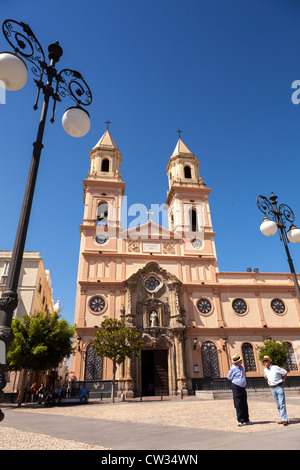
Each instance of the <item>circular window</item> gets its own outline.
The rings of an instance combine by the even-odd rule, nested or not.
[[[206,314],[210,313],[212,309],[212,305],[210,301],[208,299],[204,298],[200,298],[197,303],[197,308],[201,314]]]
[[[145,281],[145,285],[146,289],[150,291],[154,291],[159,287],[160,283],[160,281],[154,276],[149,276]]]
[[[237,298],[233,300],[232,305],[233,308],[236,313],[241,315],[246,313],[247,311],[247,306],[246,302],[242,299],[241,298]]]
[[[275,313],[280,314],[284,314],[286,309],[284,302],[280,299],[276,298],[271,301],[271,307]]]
[[[92,312],[96,313],[100,313],[105,309],[106,305],[105,299],[101,296],[95,296],[89,300],[89,307]]]

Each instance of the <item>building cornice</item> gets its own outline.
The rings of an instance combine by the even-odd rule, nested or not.
[[[206,187],[205,185],[201,186],[197,183],[192,183],[189,185],[185,182],[180,183],[176,181],[167,192],[167,196],[165,204],[169,207],[171,201],[175,195],[180,193],[185,194],[189,194],[190,198],[191,197],[191,193],[193,193],[198,196],[199,196],[199,194],[206,196],[210,195],[211,189]]]
[[[286,335],[300,335],[300,326],[296,327],[268,327],[228,327],[224,326],[216,327],[205,327],[193,326],[189,328],[189,333],[195,336],[199,335],[200,337],[205,331],[205,338],[210,337],[216,336],[216,335],[220,336],[232,335],[237,336],[241,335],[246,342],[248,338],[256,336],[261,337],[269,337],[271,332],[274,335],[278,334],[279,335],[283,333]]]

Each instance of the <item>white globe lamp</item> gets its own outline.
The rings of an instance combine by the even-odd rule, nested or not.
[[[289,241],[295,243],[299,243],[300,241],[300,229],[294,225],[292,225],[289,230],[288,229],[287,236]]]
[[[70,136],[77,137],[81,137],[87,134],[90,128],[90,120],[89,113],[85,110],[79,106],[75,106],[67,109],[62,118],[62,124],[64,129]]]
[[[15,54],[8,52],[2,52],[0,55],[0,85],[7,90],[11,91],[15,91],[20,89],[24,87],[27,81],[28,75],[27,67],[24,61],[19,57]]]
[[[271,236],[275,234],[277,230],[277,224],[273,221],[268,218],[269,217],[264,217],[264,218],[260,226],[260,232],[266,236]]]

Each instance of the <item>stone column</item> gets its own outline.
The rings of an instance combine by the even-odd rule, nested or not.
[[[176,357],[177,379],[177,394],[183,392],[184,396],[188,394],[187,380],[186,371],[185,357],[184,344],[184,332],[181,328],[178,332],[173,332],[177,335],[175,337]]]
[[[125,394],[126,398],[133,398],[134,396],[135,382],[134,378],[136,375],[134,371],[136,362],[136,357],[131,357],[133,358],[126,358],[123,364],[123,372],[122,377],[119,381],[120,385],[120,390],[122,390]]]

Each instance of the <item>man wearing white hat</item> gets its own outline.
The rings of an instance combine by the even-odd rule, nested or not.
[[[267,381],[270,388],[282,420],[278,424],[288,425],[288,421],[286,407],[284,387],[285,382],[287,374],[286,370],[278,366],[272,364],[272,359],[268,356],[263,356],[263,362],[265,366],[264,372],[264,376]]]
[[[230,369],[227,378],[232,382],[233,399],[237,417],[238,422],[238,426],[248,425],[253,424],[249,419],[249,414],[248,409],[246,387],[246,379],[244,370],[242,366],[242,359],[239,354],[232,357],[232,362],[233,364]]]

